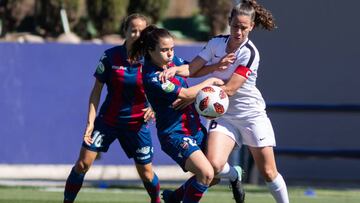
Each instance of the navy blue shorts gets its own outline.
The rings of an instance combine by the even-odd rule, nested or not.
[[[192,153],[198,150],[203,150],[205,149],[207,133],[205,128],[201,129],[203,130],[198,131],[195,135],[189,136],[187,136],[183,134],[174,133],[170,135],[167,137],[159,137],[161,145],[162,150],[174,160],[180,166],[181,166],[184,171],[186,171],[185,167],[185,163],[186,161]]]
[[[106,124],[100,119],[96,119],[94,125],[94,129],[92,135],[94,141],[90,146],[83,142],[82,146],[89,150],[97,152],[107,152],[110,146],[115,139],[119,139],[118,140],[121,146],[126,154],[128,158],[134,158],[135,163],[144,165],[152,162],[153,154],[153,148],[151,136],[147,123],[144,123],[141,127],[139,131],[130,130],[126,127],[112,127]]]

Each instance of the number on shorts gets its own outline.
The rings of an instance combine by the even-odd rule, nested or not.
[[[215,129],[217,126],[217,122],[214,120],[212,120],[210,124],[210,129]]]
[[[194,140],[190,138],[186,137],[184,137],[183,140],[192,146],[196,146],[197,144],[196,145],[196,140]]]
[[[93,134],[93,138],[95,147],[101,147],[103,141],[102,137],[103,139],[104,134],[100,134],[100,133],[99,131],[95,131]]]

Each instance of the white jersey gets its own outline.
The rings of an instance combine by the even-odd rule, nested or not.
[[[239,67],[246,71],[240,74],[247,78],[247,79],[243,86],[237,90],[236,94],[229,98],[230,100],[229,107],[226,113],[223,117],[231,120],[240,118],[244,119],[262,116],[266,116],[265,109],[265,102],[260,92],[256,86],[257,71],[259,66],[260,57],[257,49],[253,43],[247,38],[235,52],[236,57],[236,61],[223,71],[214,71],[211,76],[219,78],[225,81],[229,80],[233,73],[238,73]],[[218,63],[226,54],[226,47],[229,40],[229,35],[223,35],[212,38],[204,48],[198,55],[199,56],[210,64]]]

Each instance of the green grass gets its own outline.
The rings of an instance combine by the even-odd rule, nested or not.
[[[83,188],[79,194],[76,203],[93,203],[97,202],[106,203],[144,203],[148,202],[148,197],[144,189],[138,188],[113,188],[107,189],[87,188]],[[62,188],[29,187],[28,187],[0,187],[0,203],[57,203],[62,202],[63,195]],[[314,188],[315,196],[307,196],[303,194],[306,188],[296,187],[290,187],[289,190],[290,198],[290,202],[295,203],[360,203],[360,189],[328,189]],[[226,186],[216,186],[207,192],[201,202],[206,203],[230,203],[234,202],[231,192]],[[265,187],[246,185],[246,203],[273,203],[275,202]]]

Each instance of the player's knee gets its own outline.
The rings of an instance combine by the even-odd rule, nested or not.
[[[201,183],[206,185],[210,185],[210,184],[212,181],[214,177],[214,172],[212,168],[207,168],[209,169],[205,169],[201,171],[200,177]]]
[[[139,175],[142,180],[142,181],[147,182],[151,182],[154,176],[153,168],[152,167],[151,163],[149,164],[143,164],[145,165],[137,163],[136,166],[137,170]]]
[[[273,181],[276,177],[278,173],[275,169],[268,168],[264,170],[263,173],[263,177],[265,180],[265,181],[269,182]]]
[[[143,171],[139,171],[139,175],[141,179],[145,182],[151,182],[154,176],[154,174],[152,170],[145,170]]]
[[[218,161],[214,160],[210,161],[210,162],[213,168],[214,172],[214,174],[218,174],[219,173],[223,170],[224,164]]]
[[[75,171],[79,173],[85,173],[90,169],[91,165],[92,164],[82,160],[78,160],[76,163],[75,167]]]

